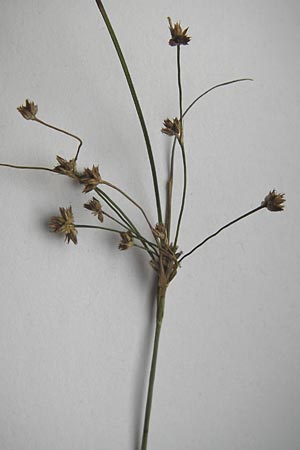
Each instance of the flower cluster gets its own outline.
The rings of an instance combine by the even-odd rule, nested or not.
[[[172,120],[168,118],[166,119],[165,119],[163,123],[164,127],[161,130],[161,132],[170,136],[174,136],[178,138],[179,140],[181,133],[181,126],[180,122],[178,118],[175,118]]]
[[[191,39],[187,34],[188,28],[184,29],[183,30],[179,22],[177,22],[173,25],[170,17],[168,17],[170,33],[171,33],[171,38],[169,41],[169,45],[172,46],[188,45],[188,44]]]
[[[93,165],[92,169],[86,168],[85,168],[83,172],[80,176],[80,183],[85,185],[84,190],[83,188],[83,193],[87,193],[95,189],[102,181],[102,179],[99,170],[99,166],[97,166]]]
[[[284,199],[285,194],[277,193],[274,188],[272,191],[270,191],[261,204],[262,207],[266,207],[270,212],[282,211],[284,208],[285,197]]]
[[[91,211],[93,215],[97,216],[98,219],[101,223],[104,220],[102,207],[99,201],[99,200],[94,197],[92,199],[89,203],[84,204],[84,208],[85,208]]]
[[[63,175],[66,175],[73,178],[77,178],[78,177],[78,173],[76,169],[76,162],[74,158],[70,160],[66,160],[60,156],[56,156],[57,161],[59,164],[53,168],[54,171]]]
[[[34,120],[36,119],[36,115],[38,111],[38,106],[32,102],[27,99],[25,101],[25,105],[22,105],[17,108],[17,109],[26,120]]]
[[[77,232],[76,228],[74,224],[74,219],[72,210],[71,206],[66,209],[62,207],[59,208],[60,212],[60,216],[54,216],[50,219],[49,224],[49,228],[51,232],[61,233],[65,234],[65,240],[69,243],[71,239],[74,244],[77,244]]]

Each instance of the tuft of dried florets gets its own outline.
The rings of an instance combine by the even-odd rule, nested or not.
[[[273,191],[270,191],[263,201],[262,200],[261,206],[265,207],[270,211],[274,212],[275,211],[282,211],[284,208],[285,197],[284,199],[285,194],[277,193],[275,189],[271,190]]]
[[[167,231],[167,230],[164,224],[160,223],[158,224],[156,224],[155,228],[151,230],[154,236],[154,237],[158,238],[162,241],[167,245],[168,244]]]
[[[180,138],[181,132],[181,127],[180,122],[178,118],[175,118],[172,120],[168,118],[163,121],[164,128],[161,129],[161,132],[170,136],[175,136],[178,138]]]
[[[85,208],[91,211],[93,215],[97,216],[99,221],[102,222],[104,218],[103,215],[102,207],[98,199],[94,197],[88,203],[84,204],[84,208]]]
[[[99,166],[97,166],[93,165],[92,169],[86,168],[84,170],[81,176],[80,177],[80,183],[85,185],[85,188],[83,189],[83,193],[86,193],[91,191],[99,185],[102,181],[101,174],[100,176],[99,170]]]
[[[70,242],[71,239],[74,244],[77,244],[77,232],[76,228],[74,224],[74,219],[72,211],[72,207],[65,208],[61,207],[59,208],[60,212],[60,216],[55,216],[50,219],[49,223],[49,227],[50,231],[58,233],[65,233],[65,241]]]
[[[75,159],[67,160],[66,160],[60,156],[57,155],[56,158],[59,165],[58,165],[54,167],[54,171],[61,174],[69,176],[73,178],[77,178],[78,177],[78,173],[76,169],[76,163]]]
[[[17,109],[23,117],[27,120],[34,120],[36,119],[36,115],[38,111],[38,106],[33,103],[35,102],[32,102],[27,99],[25,101],[25,105],[22,105],[17,108]]]
[[[131,247],[133,246],[133,237],[130,231],[126,231],[128,232],[120,232],[121,240],[119,247],[120,250],[126,250]]]
[[[184,29],[183,30],[179,22],[177,22],[173,25],[170,17],[168,17],[169,27],[172,38],[169,41],[169,45],[172,46],[188,45],[188,44],[191,39],[187,34],[188,28]]]

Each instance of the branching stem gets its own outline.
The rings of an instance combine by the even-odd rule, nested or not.
[[[77,160],[79,153],[81,147],[83,143],[81,139],[77,136],[65,130],[52,125],[47,123],[36,117],[35,117],[34,121],[38,123],[54,130],[62,133],[71,137],[75,138],[79,143],[75,157],[75,161]]]
[[[128,85],[136,110],[139,119],[143,134],[146,146],[152,174],[154,189],[155,193],[156,203],[158,218],[158,222],[161,223],[162,221],[162,217],[159,191],[156,168],[152,149],[146,125],[142,111],[132,80],[127,64],[115,33],[105,9],[101,0],[96,0],[97,5],[99,9],[107,28],[115,48],[125,76],[127,81]]]
[[[256,212],[266,207],[264,206],[266,205],[261,205],[228,223],[223,226],[218,230],[214,233],[205,238],[204,240],[194,247],[194,248],[184,255],[179,259],[179,263],[181,263],[183,259],[184,259],[189,256],[199,248],[207,242],[207,241],[216,236],[222,231],[232,225],[239,221]]]

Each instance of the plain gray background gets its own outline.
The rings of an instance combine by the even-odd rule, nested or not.
[[[159,132],[163,118],[177,116],[176,49],[169,47],[168,15],[190,27],[191,44],[182,50],[182,69],[185,106],[212,85],[240,77],[253,77],[255,81],[221,88],[206,96],[186,117],[185,137],[189,170],[187,205],[179,244],[186,251],[225,223],[259,204],[271,188],[287,194],[286,212],[272,214],[264,210],[224,232],[187,260],[169,290],[161,341],[148,450],[296,450],[300,449],[299,262],[299,78],[300,10],[299,1],[281,0],[125,1],[110,0],[105,3],[124,50],[144,111],[154,150],[162,190],[166,179],[166,163],[170,150],[170,140]],[[0,186],[1,221],[0,384],[0,449],[6,450],[138,450],[153,334],[153,276],[146,256],[137,251],[119,252],[117,236],[80,229],[78,246],[66,245],[61,238],[47,232],[47,221],[60,207],[72,204],[77,223],[97,223],[81,205],[90,198],[68,179],[46,173],[1,169]],[[1,2],[0,35],[1,129],[0,162],[54,166],[56,153],[71,159],[77,142],[22,118],[15,109],[28,97],[39,105],[39,117],[81,136],[84,142],[79,162],[81,167],[99,164],[103,177],[119,185],[143,204],[154,224],[156,219],[152,182],[143,139],[126,83],[110,39],[93,0],[17,0]],[[177,205],[181,190],[181,158],[176,159]],[[139,213],[127,207],[140,226],[147,230]]]

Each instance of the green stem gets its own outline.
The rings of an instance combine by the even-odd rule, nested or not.
[[[143,133],[146,146],[152,174],[154,188],[155,194],[158,218],[159,223],[163,222],[162,221],[162,217],[159,191],[155,163],[151,145],[147,129],[142,111],[130,74],[126,61],[123,55],[122,51],[115,33],[101,0],[96,0],[97,5],[99,9],[107,28],[115,48],[125,76],[130,90],[131,95],[133,100]]]
[[[145,413],[144,425],[142,441],[141,450],[146,450],[147,448],[150,420],[151,411],[154,385],[156,370],[158,350],[159,344],[160,335],[164,312],[165,298],[165,289],[158,288],[157,306],[157,310],[156,327],[154,341],[152,359],[149,379],[147,399]]]
[[[178,139],[181,150],[182,155],[183,167],[183,189],[181,206],[177,224],[176,232],[174,242],[174,247],[176,247],[178,239],[185,203],[187,187],[187,167],[185,149],[184,145],[183,130],[182,95],[181,76],[180,53],[180,46],[177,46],[177,65],[178,79],[179,99],[180,121],[180,138]]]
[[[181,125],[182,125],[182,119],[183,115],[182,110],[182,93],[181,78],[181,74],[180,55],[180,45],[178,45],[177,48],[177,68],[178,82],[179,100],[179,107],[180,115],[179,117]]]
[[[184,209],[185,205],[187,186],[187,166],[185,152],[184,146],[183,142],[179,142],[181,150],[182,155],[184,176],[183,185],[183,189],[181,206],[177,224],[176,233],[174,242],[174,246],[176,247],[179,235],[180,228]]]
[[[118,205],[102,190],[99,188],[95,188],[94,190],[105,202],[118,216],[129,228],[138,232],[137,229],[133,223]]]
[[[152,258],[152,252],[153,251],[149,250],[149,245],[153,247],[153,244],[146,240],[140,233],[136,227],[133,223],[123,211],[105,192],[98,188],[95,188],[95,191],[105,202],[117,215],[124,223],[126,228],[130,229],[132,232],[136,237],[138,239],[143,243],[144,248],[149,254]]]
[[[237,79],[226,82],[221,83],[214,86],[207,90],[201,94],[187,107],[182,116],[183,118],[195,104],[195,103],[207,94],[213,90],[220,87],[235,83],[245,81],[253,81],[253,79],[249,78],[243,78],[241,79]]]
[[[47,123],[36,117],[37,118],[33,119],[34,121],[38,123],[54,130],[62,133],[68,136],[75,138],[79,143],[75,157],[75,161],[77,160],[79,153],[81,147],[83,143],[81,139],[77,136],[65,130],[52,125]]]
[[[222,231],[232,225],[241,220],[258,211],[266,207],[264,206],[266,205],[261,205],[248,212],[228,223],[223,226],[218,230],[214,233],[205,238],[205,239],[193,248],[187,253],[178,260],[179,264],[184,259],[189,256],[195,251],[207,242],[207,241],[216,236]]]
[[[106,185],[119,192],[120,193],[128,200],[139,209],[142,213],[145,219],[151,230],[151,232],[153,228],[143,208],[134,200],[127,194],[122,190],[115,185],[107,181],[103,180],[102,179],[102,184]]]
[[[170,241],[171,220],[172,216],[172,200],[173,188],[174,170],[175,148],[177,140],[176,136],[174,138],[171,153],[169,176],[167,184],[167,196],[166,213],[165,226],[166,224],[167,236]]]
[[[48,171],[51,172],[56,173],[53,169],[47,168],[46,167],[30,166],[12,165],[13,164],[0,163],[0,166],[5,167],[7,167],[17,169],[21,169],[38,170]]]
[[[74,224],[75,227],[78,228],[99,229],[114,232],[120,234],[121,232],[121,230],[118,230],[106,227],[98,226],[88,225]]]

